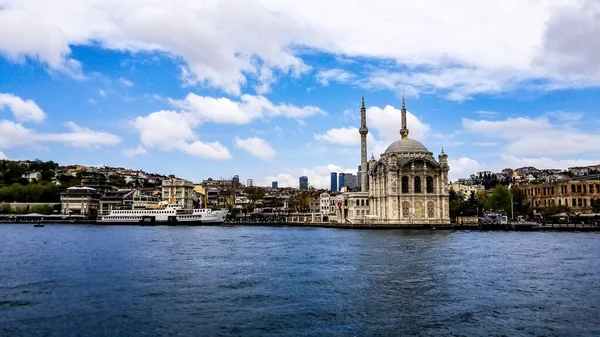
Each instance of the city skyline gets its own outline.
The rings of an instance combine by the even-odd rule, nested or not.
[[[279,187],[297,187],[300,175],[308,177],[310,186],[329,188],[331,172],[357,173],[360,157],[360,118],[361,96],[364,92],[368,132],[368,156],[377,158],[391,142],[400,138],[401,93],[405,93],[410,135],[436,154],[443,148],[449,157],[451,182],[485,169],[497,172],[506,167],[564,168],[597,164],[600,120],[596,101],[600,91],[598,54],[592,45],[600,22],[582,19],[600,10],[592,1],[563,1],[561,5],[530,1],[508,1],[501,4],[478,2],[463,6],[455,4],[416,5],[409,2],[385,3],[387,8],[350,1],[342,7],[333,2],[290,2],[284,5],[260,0],[251,4],[226,1],[209,8],[183,2],[148,13],[146,1],[105,2],[104,13],[91,1],[47,4],[26,0],[0,7],[0,29],[22,32],[16,37],[0,36],[0,159],[43,159],[69,164],[121,166],[185,178],[192,181],[238,175],[266,187],[276,180]],[[241,19],[235,6],[242,6],[248,19]],[[161,23],[170,27],[165,32],[156,29]],[[589,48],[575,42],[589,41]],[[576,24],[580,29],[561,29]],[[509,28],[504,22],[519,22]]]

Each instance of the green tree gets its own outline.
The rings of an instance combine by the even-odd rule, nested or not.
[[[248,186],[250,187],[246,187],[245,191],[248,197],[254,206],[254,203],[259,200],[265,197],[265,192],[262,188],[254,186]]]
[[[490,210],[510,212],[511,206],[511,194],[510,190],[506,187],[502,185],[496,185],[493,190],[493,191],[489,196],[486,201],[486,209]]]
[[[461,210],[462,212],[464,200],[463,197],[452,188],[449,191],[450,214],[450,218],[453,219],[461,215]]]

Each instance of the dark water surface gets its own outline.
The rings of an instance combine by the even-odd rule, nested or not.
[[[292,335],[296,336],[353,335],[488,335],[579,336],[600,334],[600,235],[592,233],[546,233],[439,231],[374,231],[294,228],[207,227],[117,227],[50,225],[40,229],[28,225],[0,225],[0,336],[84,336],[165,335],[198,336],[225,335]]]

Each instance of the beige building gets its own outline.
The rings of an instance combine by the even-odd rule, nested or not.
[[[101,195],[94,188],[86,187],[71,187],[61,194],[61,213],[65,215],[81,215],[93,217],[98,215],[100,200]]]
[[[194,184],[189,181],[181,179],[176,179],[172,178],[170,179],[162,181],[162,199],[170,202],[172,201],[175,203],[180,205],[184,208],[194,208],[194,201],[199,201],[194,191]]]
[[[442,151],[437,162],[432,153],[421,143],[408,137],[409,132],[406,121],[406,109],[403,97],[402,102],[400,139],[391,144],[377,161],[373,156],[369,163],[368,177],[369,181],[369,192],[365,195],[355,195],[355,199],[364,199],[368,212],[362,213],[362,206],[357,216],[367,215],[377,223],[395,225],[450,224],[448,176],[449,168],[447,155]],[[354,202],[349,200],[350,205]]]
[[[449,188],[454,190],[457,194],[462,194],[465,199],[465,200],[469,198],[472,192],[476,194],[476,193],[481,191],[485,191],[485,187],[482,185],[469,185],[457,183],[453,184],[450,184]]]
[[[521,185],[519,188],[524,191],[527,203],[534,209],[541,210],[539,209],[554,207],[568,207],[570,211],[584,213],[591,213],[593,202],[600,202],[600,180],[596,179],[594,180],[579,180],[561,181],[537,184]]]

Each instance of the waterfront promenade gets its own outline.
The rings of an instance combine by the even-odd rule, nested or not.
[[[238,219],[234,220],[229,220],[221,224],[208,224],[205,226],[252,226],[275,227],[304,227],[354,229],[407,229],[450,230],[503,230],[526,231],[600,231],[600,224],[594,224],[575,223],[565,224],[543,224],[531,222],[520,223],[518,222],[513,222],[506,225],[498,225],[460,224],[455,223],[439,225],[424,224],[396,225],[372,223],[359,223],[355,224],[347,223],[323,222],[306,222],[272,221],[244,219]],[[100,223],[94,220],[56,216],[26,215],[0,215],[0,224],[18,224],[29,225],[42,223],[47,224],[97,225],[102,226],[135,226],[139,224],[135,223]],[[140,223],[139,226],[187,226],[184,224],[171,223],[157,224]]]

